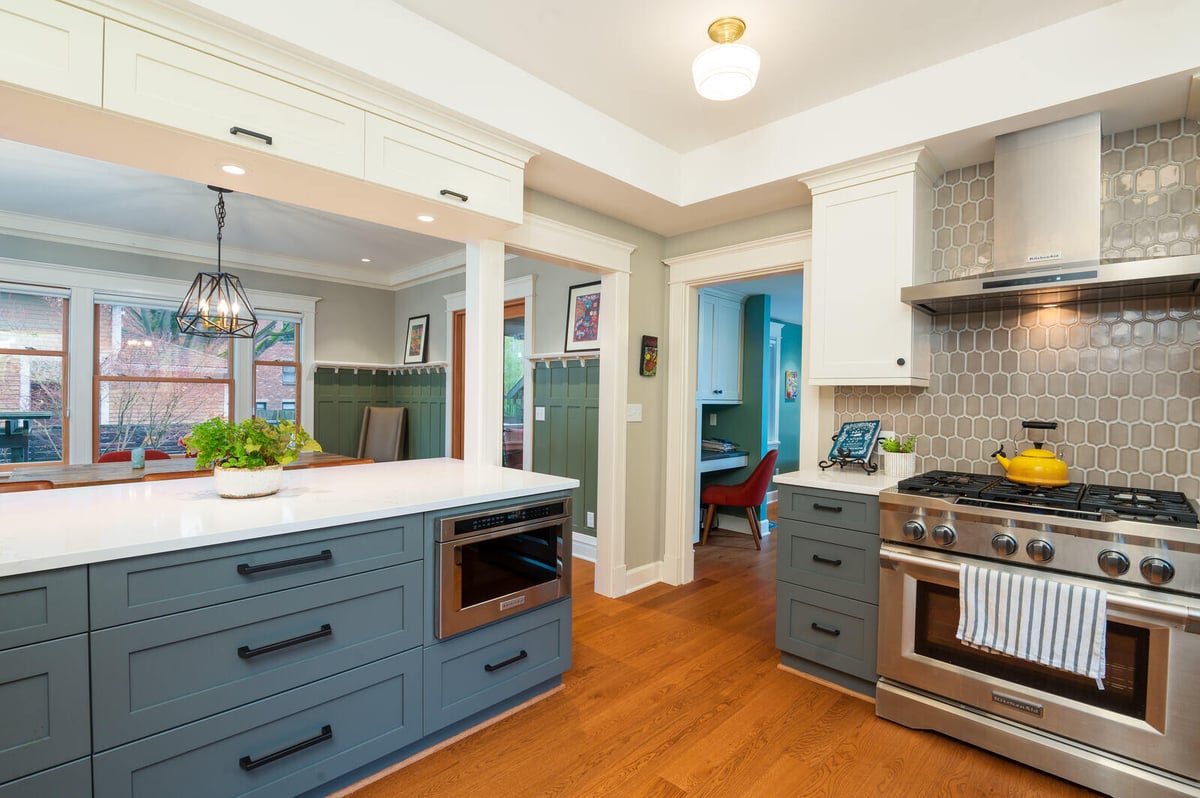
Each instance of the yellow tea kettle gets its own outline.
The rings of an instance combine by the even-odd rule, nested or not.
[[[1039,487],[1055,487],[1067,485],[1069,481],[1067,464],[1050,451],[1042,448],[1044,442],[1034,442],[1034,448],[1027,449],[1010,459],[1006,457],[1002,446],[992,455],[1006,471],[1006,478],[1012,482]]]

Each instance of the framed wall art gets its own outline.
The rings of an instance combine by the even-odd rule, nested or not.
[[[411,317],[408,322],[405,350],[403,360],[404,364],[417,364],[424,363],[426,359],[428,342],[427,332],[430,316],[426,315]]]
[[[653,336],[643,335],[642,339],[641,356],[639,370],[640,376],[655,376],[657,368],[658,346],[657,336]]]
[[[564,348],[564,352],[595,350],[599,348],[598,330],[601,295],[601,282],[596,282],[571,286],[569,290],[567,316],[566,338]]]

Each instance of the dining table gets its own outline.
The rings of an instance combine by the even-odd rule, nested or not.
[[[55,414],[48,411],[14,410],[16,411],[0,411],[0,449],[10,449],[10,462],[25,462],[28,445],[28,437],[32,421],[52,418]]]
[[[179,456],[164,460],[147,460],[143,468],[133,468],[130,461],[103,463],[52,465],[14,468],[6,480],[11,483],[26,481],[50,481],[55,488],[66,488],[142,481],[147,478],[178,478],[212,476],[212,469],[196,469],[196,459]],[[358,458],[327,452],[300,452],[297,460],[284,466],[285,470],[304,468],[361,464],[372,463],[372,459]]]

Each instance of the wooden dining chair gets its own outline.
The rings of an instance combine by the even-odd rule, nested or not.
[[[54,489],[54,483],[47,480],[30,480],[26,481],[10,482],[6,481],[0,482],[0,493],[23,492],[28,491]]]
[[[177,472],[148,472],[142,477],[141,481],[156,481],[182,479],[192,478],[211,475],[211,470],[188,470]]]
[[[713,484],[705,487],[701,494],[700,500],[707,508],[700,544],[705,544],[718,506],[744,507],[756,548],[761,550],[761,532],[758,515],[758,509],[764,501],[766,492],[770,484],[778,454],[777,450],[769,450],[745,481],[732,485]]]
[[[369,459],[379,462],[387,462],[405,459],[406,407],[388,407],[368,406],[364,410],[357,457]]]

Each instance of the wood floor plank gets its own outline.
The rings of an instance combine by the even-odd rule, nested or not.
[[[1054,796],[1058,798],[1093,795],[1090,791],[930,732],[916,731],[876,718],[873,704],[779,669],[774,640],[775,577],[774,536],[767,536],[759,553],[748,535],[715,532],[696,555],[696,581],[684,586],[655,585],[616,600],[598,596],[592,589],[593,565],[576,560],[573,571],[573,665],[560,692],[354,792],[353,798],[561,796],[567,798],[625,796],[672,798],[810,796]]]

